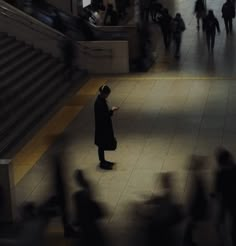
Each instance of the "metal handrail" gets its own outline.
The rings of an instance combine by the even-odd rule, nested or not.
[[[36,31],[44,34],[49,37],[54,39],[65,38],[66,36],[58,31],[53,29],[41,22],[36,19],[30,20],[30,16],[25,16],[23,17],[27,17],[22,20],[23,14],[22,16],[23,12],[21,15],[14,11],[13,11],[10,9],[3,6],[0,6],[0,13],[14,20],[15,21],[19,22],[22,24],[27,26]],[[44,30],[44,31],[39,31],[38,29],[32,28],[32,25],[37,24],[44,28]],[[52,33],[57,35],[57,37],[52,37]],[[48,33],[45,29],[48,29],[49,32],[50,30],[50,33]],[[11,14],[15,15],[13,16],[9,15]],[[19,17],[20,18],[15,18],[15,17]]]
[[[29,28],[50,38],[58,41],[63,38],[63,39],[67,37],[63,34],[51,28],[37,20],[38,19],[29,20],[30,16],[24,16],[24,17],[22,21],[22,15],[18,14],[17,12],[10,9],[6,7],[2,6],[0,6],[0,14],[16,22],[28,27]],[[100,49],[102,48],[96,49],[92,48],[84,45],[76,41],[78,45],[84,49],[88,49],[92,51],[93,53],[99,51],[105,51],[109,52],[109,56],[112,56],[112,49]],[[33,25],[37,24],[35,22],[45,28],[43,31],[39,30],[38,28],[34,28]],[[93,56],[95,55],[87,52],[85,53],[89,54],[88,55]],[[54,37],[56,36],[52,36],[52,32],[58,36]],[[47,29],[51,32],[49,33],[47,33],[49,32],[44,30]]]

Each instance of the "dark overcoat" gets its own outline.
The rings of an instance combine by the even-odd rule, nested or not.
[[[110,146],[112,146],[114,142],[114,135],[111,117],[112,117],[113,113],[113,111],[109,109],[105,98],[103,98],[99,95],[98,95],[94,105],[95,119],[95,144],[99,147],[105,149],[103,150],[110,149]]]

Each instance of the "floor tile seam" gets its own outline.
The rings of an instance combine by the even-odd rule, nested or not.
[[[190,96],[190,94],[192,87],[190,86],[187,93],[186,92],[186,97],[183,103],[181,104],[185,105],[188,100],[188,99]],[[178,126],[176,125],[173,133],[174,136],[173,137],[173,139],[171,143],[170,144],[169,151],[168,149],[168,154],[166,155],[169,155],[171,146],[174,140],[174,137],[175,136],[177,131],[178,131]],[[197,136],[195,138],[195,143],[196,141]],[[194,145],[192,149],[194,150]],[[196,136],[197,134],[198,134],[197,132]]]
[[[130,181],[130,179],[135,170],[136,166],[135,164],[132,168],[132,171],[130,173],[128,178],[127,179],[126,184],[125,184],[123,189],[119,196],[118,200],[115,206],[114,211],[110,217],[108,221],[108,223],[111,223],[111,221],[117,209],[119,202],[121,198],[124,194],[125,190],[128,185],[128,184]],[[143,145],[142,150],[143,151],[140,151],[141,154],[144,150],[145,145]],[[140,158],[140,154],[139,157],[136,161],[136,165],[137,163]]]
[[[111,219],[112,221],[113,216],[114,216],[116,211],[119,204],[119,202],[124,193],[127,186],[130,180],[130,178],[134,171],[134,167],[133,167],[131,172],[130,173],[130,174],[126,182],[126,183],[123,188],[119,195],[119,197],[117,201],[115,206],[114,207],[113,212],[111,214],[110,219],[109,217],[107,224],[108,222],[108,224],[112,222]]]
[[[45,176],[41,177],[39,182],[38,183],[32,190],[25,198],[22,202],[22,204],[27,201],[28,201],[28,200],[32,195],[35,190],[39,187],[42,182],[44,178],[44,177]]]
[[[226,119],[228,114],[229,102],[230,93],[230,89],[228,87],[228,93],[227,100],[225,108],[224,121],[224,123],[222,131],[221,141],[220,145],[223,145],[224,134],[226,130]]]
[[[168,154],[166,153],[164,157],[163,156],[164,160],[162,164],[162,167],[160,169],[160,173],[165,172],[166,172],[164,169],[165,164],[167,159]]]
[[[232,81],[236,80],[236,77],[224,77],[216,76],[218,77],[211,76],[203,77],[205,76],[199,77],[201,76],[171,76],[157,77],[159,76],[153,77],[143,77],[139,76],[141,77],[128,77],[120,78],[121,82],[123,80],[143,80],[144,84],[145,82],[145,80],[224,80],[229,81],[234,80]]]
[[[206,97],[203,109],[201,116],[201,119],[199,123],[198,132],[196,138],[196,142],[194,148],[194,152],[196,151],[197,145],[198,140],[200,135],[202,123],[203,123],[204,115],[206,110],[206,106],[209,98],[210,92],[211,89],[213,85],[212,86],[212,82],[211,85],[208,90],[207,97]]]
[[[190,182],[191,178],[191,172],[189,171],[187,171],[187,175],[184,187],[184,192],[182,193],[186,196],[188,191],[187,186],[188,188],[188,183]],[[184,204],[186,204],[186,201],[184,201]]]

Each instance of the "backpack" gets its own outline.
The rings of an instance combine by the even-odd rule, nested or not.
[[[212,31],[214,30],[215,26],[215,20],[213,18],[209,18],[207,24],[209,30]]]
[[[185,26],[185,25],[182,19],[179,20],[175,19],[174,18],[172,25],[172,29],[173,33],[177,34],[181,34],[181,32],[182,32],[186,29]]]

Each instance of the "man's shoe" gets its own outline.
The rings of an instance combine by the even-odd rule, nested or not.
[[[106,161],[104,162],[111,166],[113,166],[115,163],[114,162]]]
[[[101,169],[108,170],[112,170],[112,165],[107,163],[108,162],[103,161],[105,162],[101,162],[100,165],[99,165]]]

